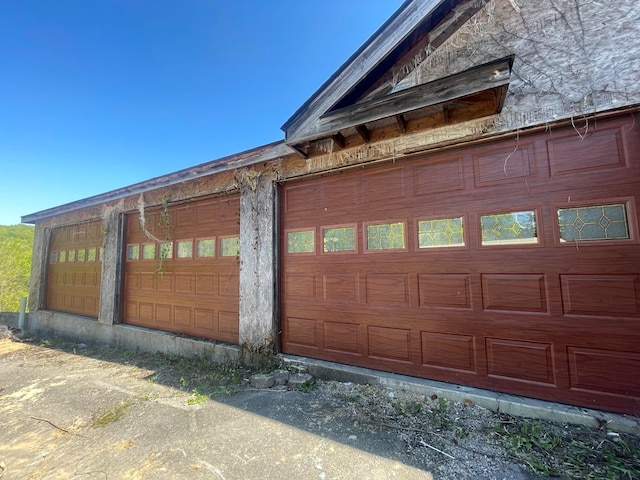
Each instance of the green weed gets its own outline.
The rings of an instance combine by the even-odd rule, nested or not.
[[[99,427],[104,427],[111,423],[116,421],[122,417],[131,406],[135,403],[135,399],[131,398],[106,408],[97,410],[92,416],[92,427],[96,428]]]
[[[206,402],[209,398],[209,396],[205,394],[199,392],[198,389],[194,389],[191,395],[188,400],[187,399],[186,405],[200,405],[206,403]]]
[[[397,414],[401,416],[410,417],[414,417],[418,415],[422,412],[422,404],[418,402],[412,402],[408,401],[404,402],[400,401],[396,402],[394,406]]]
[[[604,479],[619,479],[640,480],[640,438],[622,435],[609,436],[606,431],[584,427],[577,427],[566,431],[555,424],[538,420],[523,419],[514,417],[496,425],[491,435],[504,445],[512,457],[524,463],[535,473],[548,476],[558,476],[562,478],[587,480]]]

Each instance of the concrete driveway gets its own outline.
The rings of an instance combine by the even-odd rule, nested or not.
[[[351,422],[329,410],[312,392],[247,389],[221,401],[207,400],[189,405],[189,392],[153,381],[153,371],[135,366],[135,357],[129,362],[117,362],[5,338],[0,341],[0,478],[5,479],[275,479],[371,479],[494,478],[517,479],[533,478],[507,461],[497,459],[483,475],[469,467],[472,459],[451,461],[428,449],[425,454],[442,458],[459,472],[469,471],[469,475],[447,473],[453,470],[429,471],[407,452],[406,444],[397,436]]]

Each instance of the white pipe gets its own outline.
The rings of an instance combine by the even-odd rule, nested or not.
[[[24,331],[25,320],[26,304],[27,297],[22,297],[20,303],[20,308],[18,322],[18,328],[22,331]]]

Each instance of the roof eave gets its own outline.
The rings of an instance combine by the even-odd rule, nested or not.
[[[294,150],[282,141],[272,143],[205,163],[115,190],[66,204],[30,214],[21,217],[21,223],[32,224],[58,215],[67,214],[82,209],[118,200],[132,195],[136,195],[183,182],[231,170],[249,166],[262,162],[276,159],[294,153]]]
[[[380,62],[404,41],[424,19],[446,0],[408,0],[337,70],[287,121],[281,128],[285,133],[285,138],[288,142],[290,136],[295,135],[295,131],[301,128],[308,119],[312,119],[327,112],[336,103],[359,81],[375,68]]]

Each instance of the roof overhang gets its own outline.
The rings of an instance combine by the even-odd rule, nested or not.
[[[387,72],[391,70],[395,64],[427,37],[430,48],[436,49],[446,41],[454,32],[480,10],[488,0],[407,0],[297,111],[281,127],[285,134],[285,142],[292,146],[298,145],[300,139],[309,137],[309,129],[313,130],[321,116],[331,111],[344,108],[354,104]]]
[[[283,141],[279,141],[192,167],[119,189],[49,209],[27,215],[21,217],[21,223],[32,224],[56,216],[122,199],[133,195],[137,195],[160,188],[178,184],[182,182],[236,169],[279,158],[294,153]]]
[[[508,56],[440,79],[337,110],[322,115],[312,129],[307,130],[306,135],[295,139],[291,146],[295,147],[305,142],[327,138],[340,138],[350,129],[354,129],[361,134],[369,130],[369,125],[380,120],[401,117],[410,113],[438,106],[443,109],[447,109],[451,106],[465,100],[480,102],[491,102],[491,113],[499,113],[502,108],[511,76],[514,56]],[[402,117],[398,121],[403,122]]]

